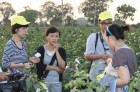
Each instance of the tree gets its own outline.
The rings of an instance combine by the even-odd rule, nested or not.
[[[3,18],[2,21],[5,23],[11,22],[9,21],[9,17],[10,17],[15,14],[15,11],[12,7],[10,3],[6,2],[2,2],[1,4],[0,2],[0,14],[1,14]]]
[[[80,4],[79,10],[83,13],[84,13],[84,16],[87,17],[88,21],[94,24],[94,26],[96,22],[97,24],[98,18],[99,13],[100,13],[106,10],[107,10],[108,6],[107,4],[108,2],[112,2],[112,0],[86,0],[86,1]]]
[[[37,19],[40,18],[41,14],[42,16],[41,12],[40,12],[36,10],[33,10],[28,6],[23,7],[26,9],[24,11],[19,13],[19,15],[23,16],[29,21],[34,24],[35,24]]]
[[[47,21],[51,23],[49,24],[56,25],[61,24],[62,20],[62,6],[61,5],[57,5],[54,3],[50,1],[47,2],[41,6],[41,11],[43,15],[44,19],[45,17]],[[65,20],[68,16],[72,16],[73,14],[72,9],[73,9],[71,5],[69,4],[64,4],[63,6],[63,10],[64,18]]]
[[[134,18],[134,14],[136,10],[135,8],[129,5],[124,4],[118,7],[117,8],[117,13],[115,15],[115,20],[118,20],[125,21],[129,18],[131,18],[129,19],[133,21],[134,20],[133,16]]]

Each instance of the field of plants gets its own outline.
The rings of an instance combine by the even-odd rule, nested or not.
[[[66,92],[92,92],[92,88],[96,88],[101,92],[101,90],[104,92],[103,90],[97,82],[93,83],[88,81],[89,80],[85,81],[88,77],[87,71],[89,67],[89,63],[88,61],[84,59],[84,55],[86,42],[87,37],[93,32],[95,32],[99,31],[99,28],[87,27],[67,27],[61,28],[62,27],[59,28],[61,32],[60,45],[66,49],[67,55],[67,60],[68,66],[64,73],[63,79],[64,79],[63,83],[64,83],[63,87],[63,91]],[[36,52],[37,47],[38,47],[46,42],[44,38],[44,32],[46,28],[36,27],[30,27],[29,29],[29,33],[26,38],[25,40],[27,44],[28,54],[30,56],[34,56],[34,55]],[[140,33],[139,28],[132,28],[132,30],[131,32],[126,34],[127,43],[135,52],[137,56],[138,61],[138,65],[140,65]],[[2,61],[1,59],[3,54],[3,50],[6,43],[11,37],[11,35],[10,28],[8,27],[1,26],[0,29],[0,62]],[[136,92],[140,92],[139,85],[140,87],[140,74],[139,71],[131,82],[129,87],[129,91],[131,92],[135,92],[134,90],[138,90]],[[39,85],[34,85],[38,83],[38,82],[36,79],[36,74],[33,72],[31,72],[30,80],[28,82],[28,90],[32,87],[36,88]],[[32,91],[28,91],[31,92],[35,92],[32,88]],[[34,67],[33,70],[35,71]],[[1,66],[1,62],[0,64]]]

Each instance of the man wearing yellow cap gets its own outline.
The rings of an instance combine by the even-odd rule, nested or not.
[[[23,39],[26,37],[28,29],[27,28],[30,23],[31,22],[29,22],[22,16],[18,16],[14,17],[11,21],[11,30],[12,34],[13,34],[11,39],[9,40],[4,48],[4,51],[2,61],[2,65],[4,68],[8,68],[9,72],[12,73],[22,72],[22,68],[29,67],[31,67],[32,63],[37,63],[41,60],[40,59],[36,57],[32,57],[28,58],[26,51],[27,50],[25,41]]]
[[[93,33],[88,37],[86,45],[85,58],[90,61],[91,61],[91,66],[89,70],[90,80],[94,81],[95,80],[96,80],[97,75],[101,74],[101,72],[102,74],[106,66],[106,64],[105,60],[110,57],[111,57],[111,56],[113,53],[114,52],[110,50],[106,43],[104,39],[103,33],[106,31],[106,27],[112,24],[112,17],[110,12],[109,11],[105,11],[103,12],[102,12],[99,14],[98,23],[99,26],[101,31],[97,33]]]

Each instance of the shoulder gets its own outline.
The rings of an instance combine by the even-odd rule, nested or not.
[[[44,51],[44,46],[42,46],[44,45],[40,46],[37,48],[37,52],[44,52],[45,50]]]
[[[63,47],[59,47],[59,51],[61,52],[65,52],[65,49]]]
[[[11,39],[7,42],[5,47],[11,48],[12,46],[13,48],[13,44],[14,44],[12,40]]]
[[[44,46],[42,45],[37,48],[39,49],[44,49]]]
[[[10,39],[6,44],[7,45],[12,45],[13,43],[14,42]]]
[[[88,39],[96,39],[96,35],[100,33],[98,31],[97,33],[93,33],[89,35]]]
[[[125,54],[123,53],[125,53],[124,50],[125,49],[120,49],[116,51],[113,56],[115,59],[122,57],[124,57]]]
[[[90,34],[88,38],[92,38],[96,36],[97,33],[94,33]]]

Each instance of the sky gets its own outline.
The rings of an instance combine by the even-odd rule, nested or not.
[[[33,9],[38,10],[40,10],[40,6],[42,5],[47,1],[52,1],[57,4],[61,4],[61,2],[62,0],[0,0],[0,2],[6,1],[7,2],[11,3],[12,7],[17,11],[17,13],[22,11],[24,10],[23,7],[25,6],[29,6]],[[116,12],[117,7],[123,4],[129,4],[133,7],[135,7],[137,11],[135,12],[134,17],[134,21],[127,20],[126,22],[130,24],[133,24],[140,23],[140,17],[139,19],[140,13],[140,6],[138,1],[140,0],[114,0],[114,2],[112,3],[107,3],[109,4],[109,8],[108,9],[112,14],[114,16]],[[78,7],[80,4],[81,3],[86,0],[63,0],[63,1],[64,5],[66,3],[70,3],[74,8],[74,18],[83,17],[84,15],[80,13],[79,14]]]

